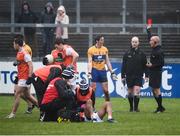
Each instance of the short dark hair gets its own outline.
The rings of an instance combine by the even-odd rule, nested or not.
[[[14,41],[16,39],[20,39],[24,40],[24,36],[22,34],[18,34],[14,36]]]
[[[18,44],[21,48],[23,45],[23,39],[18,38],[14,40],[15,44]]]
[[[95,38],[95,44],[97,40],[98,41],[99,41],[101,37],[102,39],[103,35],[97,35]]]
[[[64,44],[64,40],[61,38],[56,38],[54,43],[60,45],[58,44],[62,44],[60,43]]]

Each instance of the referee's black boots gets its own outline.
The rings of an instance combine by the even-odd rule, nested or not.
[[[165,109],[162,105],[161,107],[157,107],[157,109],[153,112],[156,113],[161,113],[165,111]]]

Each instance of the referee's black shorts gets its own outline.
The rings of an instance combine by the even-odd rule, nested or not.
[[[160,71],[150,71],[149,76],[149,86],[153,88],[160,88],[161,84],[162,76],[162,72]]]
[[[140,86],[141,88],[143,79],[142,77],[128,77],[128,75],[126,79],[127,85],[128,88],[132,88],[134,86]]]

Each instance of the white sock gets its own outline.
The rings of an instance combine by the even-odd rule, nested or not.
[[[108,119],[112,119],[112,116],[110,115],[108,115]]]

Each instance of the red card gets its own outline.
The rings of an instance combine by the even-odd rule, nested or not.
[[[148,25],[152,25],[152,19],[150,17],[147,22]]]

